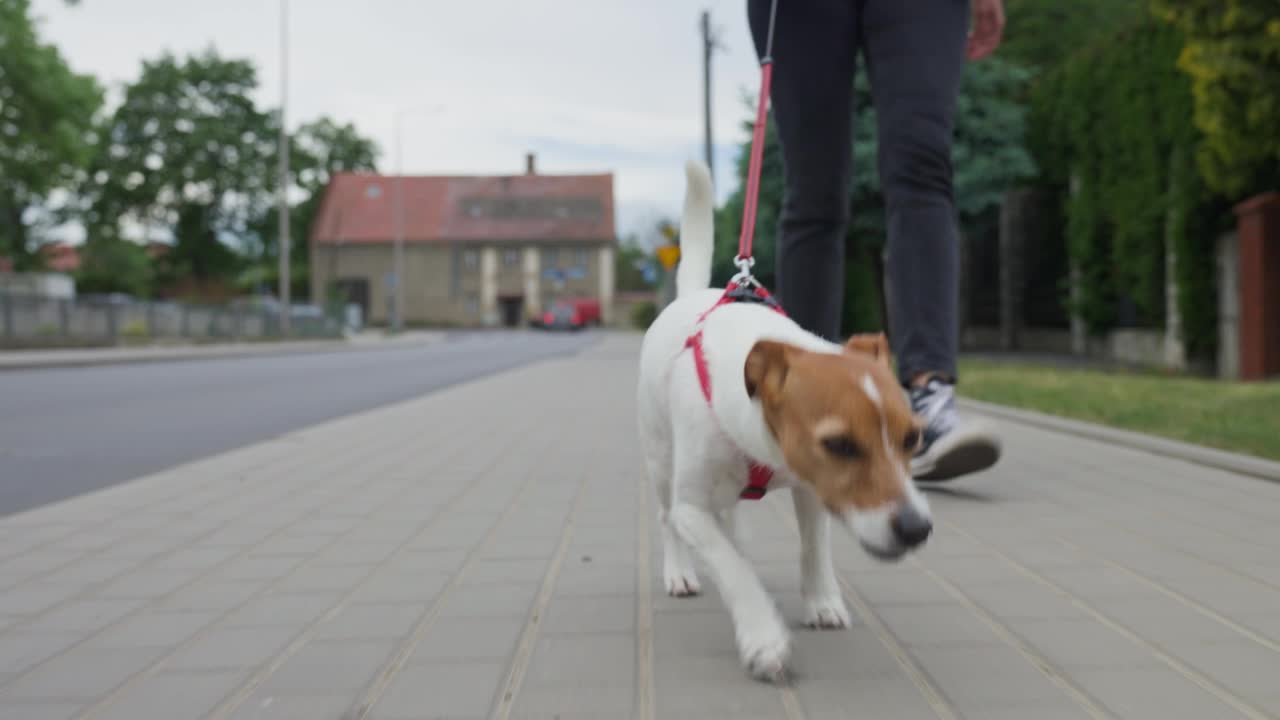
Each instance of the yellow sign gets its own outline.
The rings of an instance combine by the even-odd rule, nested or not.
[[[656,255],[666,270],[671,270],[676,264],[680,256],[680,248],[676,245],[664,245],[656,248]]]

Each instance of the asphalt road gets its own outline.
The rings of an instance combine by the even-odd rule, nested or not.
[[[329,419],[417,396],[443,387],[542,360],[579,351],[595,340],[590,332],[576,335],[521,332],[461,334],[430,345],[377,347],[364,350],[144,364],[0,372],[0,515],[6,515],[102,488],[185,462],[256,442]]]

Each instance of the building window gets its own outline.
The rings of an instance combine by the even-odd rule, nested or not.
[[[463,264],[465,269],[470,270],[474,270],[478,268],[479,264],[479,252],[473,249],[463,251]]]
[[[589,251],[585,248],[579,248],[574,250],[574,266],[576,267],[585,269],[587,267],[589,260]]]
[[[544,248],[542,251],[542,265],[546,268],[554,268],[558,267],[559,261],[559,254],[557,248]]]
[[[518,250],[514,249],[506,249],[503,254],[503,263],[505,268],[515,268],[519,266],[520,254]]]

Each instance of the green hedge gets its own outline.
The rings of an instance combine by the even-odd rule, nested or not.
[[[1140,325],[1159,327],[1165,325],[1164,280],[1167,241],[1171,240],[1175,251],[1184,339],[1192,355],[1210,355],[1216,343],[1216,309],[1213,222],[1222,216],[1222,206],[1206,188],[1193,160],[1200,137],[1193,123],[1191,81],[1176,66],[1184,39],[1177,29],[1149,17],[1081,51],[1037,80],[1031,96],[1032,147],[1046,182],[1057,189],[1065,204],[1065,241],[1083,281],[1074,309],[1094,334],[1115,327],[1121,300],[1132,302]]]
[[[1036,168],[1025,146],[1026,108],[1017,100],[1024,92],[1030,73],[1018,64],[994,58],[965,67],[955,122],[953,161],[957,211],[962,231],[974,231],[982,218],[998,207],[1006,189],[1035,177]],[[853,173],[849,196],[851,219],[846,237],[846,284],[842,322],[844,334],[883,330],[879,274],[886,227],[885,206],[878,175],[876,119],[869,80],[862,70],[855,76],[853,101],[856,111],[850,130],[853,140]],[[782,158],[776,135],[776,124],[771,118],[766,129],[755,238],[756,275],[766,286],[774,287],[775,246],[784,188]],[[750,114],[742,126],[745,141],[741,143],[735,171],[735,189],[717,213],[714,281],[722,284],[734,273],[732,262],[740,232],[754,112],[753,100],[743,109]]]

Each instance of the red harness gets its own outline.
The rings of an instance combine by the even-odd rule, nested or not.
[[[699,327],[712,311],[724,305],[736,302],[759,302],[782,314],[786,315],[764,288],[758,287],[754,290],[731,282],[719,300],[698,318]],[[705,399],[710,406],[712,398],[711,391],[711,379],[703,347],[701,327],[686,339],[685,347],[691,349],[700,386]],[[740,493],[739,498],[750,500],[759,500],[766,494],[773,475],[772,469],[753,460],[749,460],[748,484]]]

